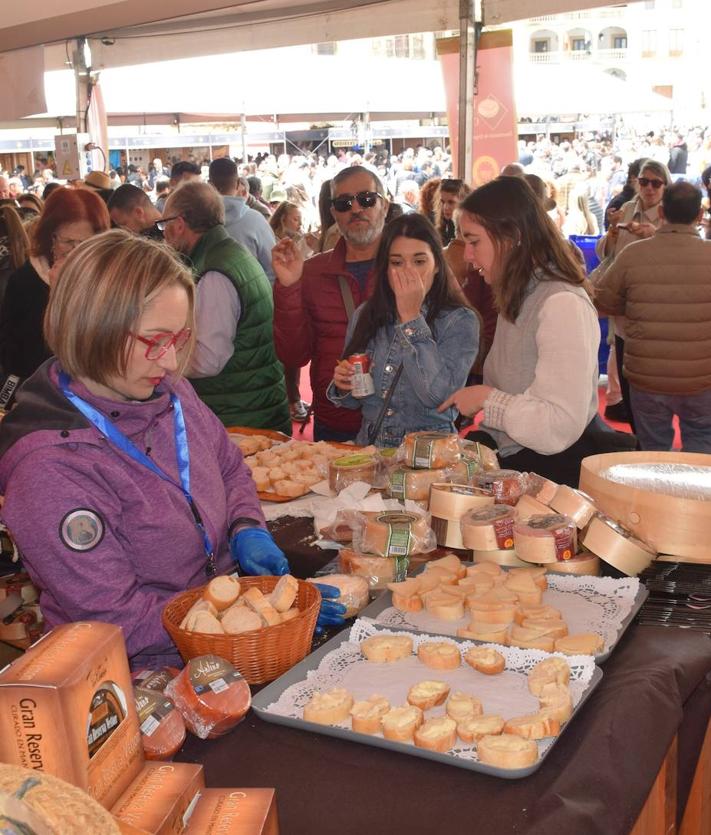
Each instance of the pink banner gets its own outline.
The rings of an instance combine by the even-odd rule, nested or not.
[[[513,63],[512,34],[510,29],[483,34],[480,39],[476,54],[478,78],[478,92],[473,98],[473,164],[471,172],[454,172],[472,186],[479,186],[497,176],[503,166],[518,160],[517,135],[517,124],[513,92]],[[458,145],[457,127],[459,120],[459,37],[438,40],[437,46],[444,77],[452,153],[456,165]]]

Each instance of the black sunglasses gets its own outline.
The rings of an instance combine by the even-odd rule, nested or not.
[[[361,191],[354,195],[343,195],[332,199],[331,202],[334,209],[340,213],[350,211],[353,205],[354,199],[363,208],[372,208],[376,203],[378,198],[383,196],[376,192],[370,191]]]
[[[665,185],[663,180],[657,179],[652,179],[644,177],[637,178],[641,187],[651,186],[655,189],[658,189]]]

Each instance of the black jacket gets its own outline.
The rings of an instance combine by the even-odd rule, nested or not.
[[[43,319],[49,296],[49,286],[41,279],[29,260],[9,277],[0,313],[0,367],[5,375],[12,374],[24,379],[30,376],[51,354],[45,343],[43,333]]]

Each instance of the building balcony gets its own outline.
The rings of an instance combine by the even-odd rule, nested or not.
[[[560,63],[561,59],[561,53],[558,51],[551,51],[547,52],[529,52],[529,62],[537,64],[549,64]]]
[[[595,54],[598,59],[606,62],[611,61],[618,62],[628,60],[629,49],[598,49]]]
[[[628,49],[599,49],[594,51],[583,50],[536,52],[529,52],[529,62],[536,64],[555,64],[568,61],[578,63],[592,62],[615,63],[628,61]]]
[[[552,22],[557,19],[557,15],[546,15],[542,16],[530,17],[527,22],[531,25],[537,25],[544,22]]]

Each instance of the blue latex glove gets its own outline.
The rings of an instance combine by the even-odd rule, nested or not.
[[[240,530],[233,536],[230,542],[230,550],[233,558],[246,575],[283,575],[289,573],[289,564],[284,554],[276,544],[269,532],[261,528],[249,527]]]
[[[325,627],[343,625],[346,608],[343,604],[336,602],[336,599],[340,597],[340,590],[331,585],[315,583],[316,588],[321,592],[322,598],[319,614],[317,619],[316,632],[321,633]]]

